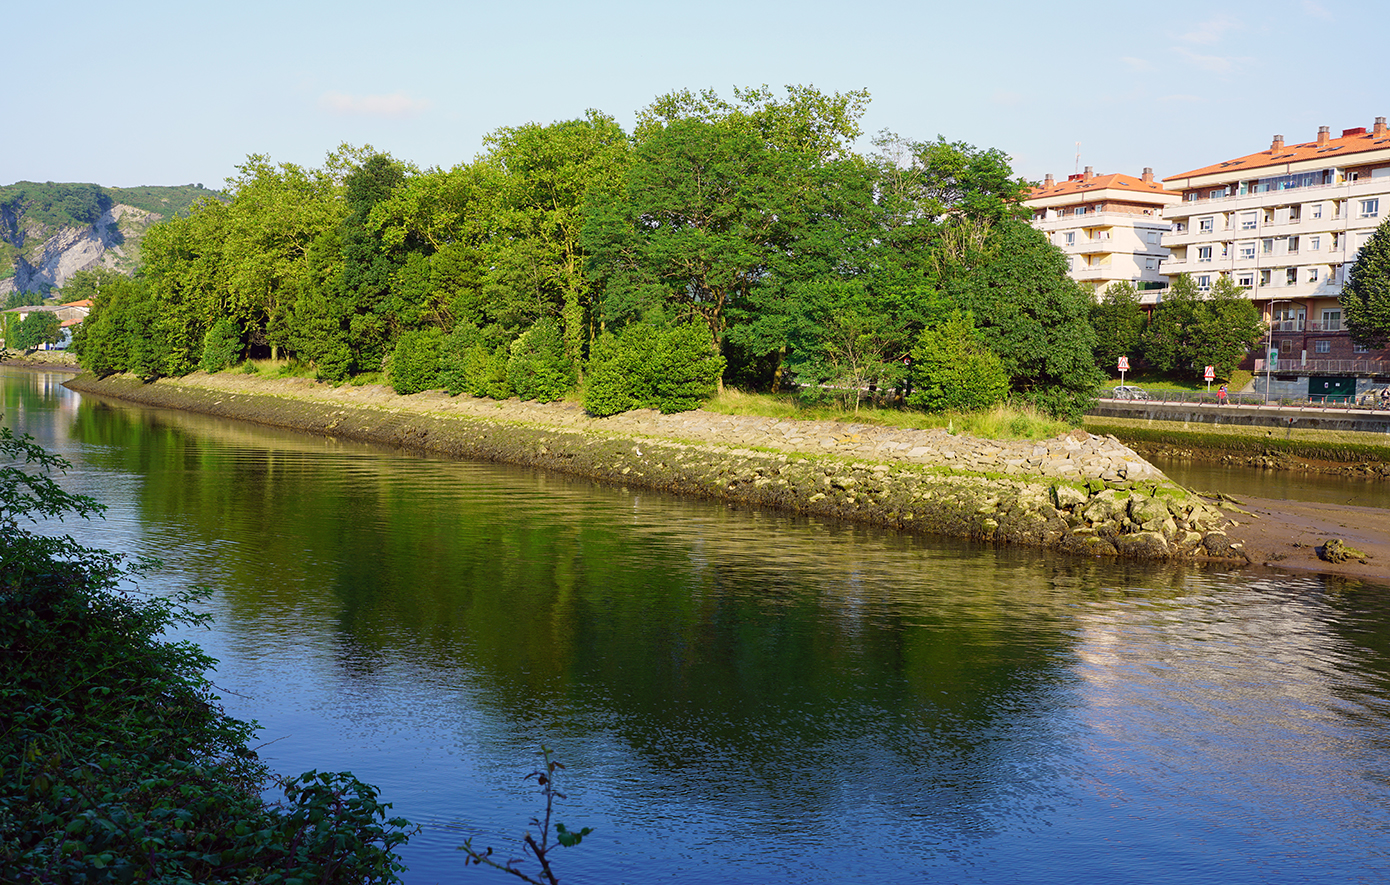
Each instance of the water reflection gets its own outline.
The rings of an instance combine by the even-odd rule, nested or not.
[[[1274,580],[1208,569],[1107,563],[949,543],[700,502],[492,465],[443,462],[227,422],[21,390],[31,376],[4,375],[6,402],[81,465],[67,480],[115,504],[95,543],[165,555],[165,582],[194,580],[215,586],[216,631],[198,637],[223,662],[216,677],[233,711],[265,725],[265,755],[278,769],[349,768],[380,786],[401,812],[428,825],[410,847],[411,882],[453,881],[459,874],[453,847],[469,832],[501,847],[536,807],[521,780],[541,739],[557,747],[573,772],[566,821],[598,827],[595,838],[563,859],[569,880],[611,882],[667,877],[688,881],[1285,881],[1381,879],[1387,870],[1387,588],[1309,578]]]

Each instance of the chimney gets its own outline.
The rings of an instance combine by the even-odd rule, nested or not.
[[[1141,176],[1141,180],[1146,183],[1152,183],[1154,180],[1154,176],[1152,167],[1145,167]]]
[[[1387,131],[1386,122],[1386,116],[1375,117],[1375,122],[1373,130],[1373,134],[1378,136],[1385,135]]]
[[[1317,145],[1326,145],[1330,139],[1330,126],[1321,126],[1318,131],[1317,140]]]
[[[1046,173],[1044,181],[1044,188],[1052,188],[1055,184],[1054,177],[1052,173]]]
[[[1270,149],[1272,151],[1281,151],[1284,147],[1284,137],[1281,135],[1275,135]]]
[[[1085,166],[1084,169],[1083,180],[1090,180],[1094,176],[1093,167],[1091,166]]]

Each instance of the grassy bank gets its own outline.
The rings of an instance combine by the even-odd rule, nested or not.
[[[1154,448],[1200,450],[1218,455],[1279,455],[1316,460],[1349,463],[1379,462],[1390,458],[1390,440],[1386,434],[1294,428],[1284,429],[1230,424],[1214,425],[1140,419],[1086,416],[1083,427],[1089,432],[1102,435],[1111,434],[1134,448],[1150,451]]]

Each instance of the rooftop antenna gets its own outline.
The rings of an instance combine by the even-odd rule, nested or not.
[[[1080,168],[1081,144],[1079,141],[1075,143],[1076,149],[1075,163],[1074,174],[1080,174]]]

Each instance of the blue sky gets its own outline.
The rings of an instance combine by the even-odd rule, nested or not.
[[[0,184],[21,180],[88,181],[110,186],[223,182],[250,153],[312,166],[340,143],[368,144],[420,165],[449,167],[478,155],[483,135],[499,127],[580,117],[588,107],[606,111],[630,131],[635,112],[666,91],[709,87],[730,98],[734,86],[813,84],[827,93],[867,87],[872,96],[860,149],[882,128],[918,139],[946,138],[1004,150],[1023,177],[1066,176],[1079,165],[1134,175],[1151,165],[1159,178],[1266,148],[1276,132],[1291,142],[1312,140],[1321,124],[1339,132],[1390,114],[1384,62],[1390,7],[1382,3],[1300,0],[1063,5],[987,0],[968,2],[708,2],[687,4],[623,2],[310,2],[247,0],[223,4],[70,0],[61,4],[16,3],[0,14],[6,36]]]

